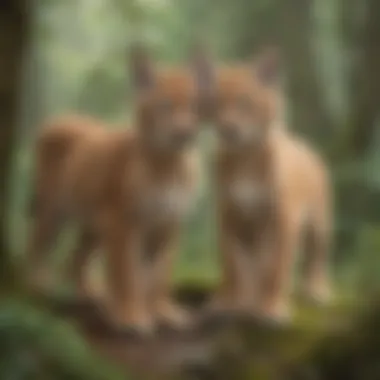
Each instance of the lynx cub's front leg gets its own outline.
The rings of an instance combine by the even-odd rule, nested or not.
[[[177,328],[183,328],[189,325],[190,318],[187,312],[173,301],[171,291],[171,275],[173,271],[173,266],[179,246],[179,226],[170,226],[162,229],[156,238],[155,242],[148,248],[152,251],[148,253],[152,256],[149,263],[150,293],[153,313],[158,323],[167,326]]]
[[[130,328],[144,334],[153,332],[153,321],[152,316],[148,309],[147,290],[147,280],[143,266],[142,257],[142,242],[141,231],[135,226],[131,224],[126,226],[125,220],[121,219],[109,224],[105,239],[106,247],[106,282],[108,293],[108,297],[107,301],[109,313],[115,325],[122,329],[125,328]]]
[[[71,260],[67,269],[67,277],[74,284],[76,295],[81,299],[85,299],[100,298],[101,295],[99,291],[94,290],[89,280],[89,268],[96,249],[99,243],[96,232],[90,227],[81,227],[79,234],[77,244],[71,256]]]
[[[152,217],[147,221],[148,229],[148,236],[146,240],[146,249],[150,259],[148,265],[149,269],[148,276],[150,280],[150,302],[152,302],[152,309],[158,323],[166,325],[176,328],[183,328],[189,325],[190,321],[190,317],[186,311],[177,305],[176,305],[171,296],[171,277],[173,270],[173,265],[178,252],[180,236],[182,228],[182,222],[188,213],[193,203],[192,194],[182,184],[166,185],[156,189],[155,193],[150,197],[151,202],[150,206]]]
[[[302,221],[298,215],[292,211],[288,210],[285,212],[279,212],[274,221],[272,235],[273,237],[272,252],[265,276],[263,286],[263,295],[260,308],[261,313],[270,320],[281,323],[289,323],[292,317],[290,313],[290,300],[293,268],[295,261],[295,255],[300,238]]]

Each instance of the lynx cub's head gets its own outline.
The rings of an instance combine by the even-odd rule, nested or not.
[[[136,97],[137,113],[137,123],[147,144],[154,149],[164,151],[180,151],[192,145],[195,141],[199,130],[201,115],[201,106],[205,96],[208,92],[212,82],[211,73],[197,58],[184,67],[165,69],[158,69],[141,46],[135,46],[131,55],[132,78]]]
[[[215,95],[215,126],[219,137],[224,146],[234,149],[240,149],[246,147],[252,148],[265,142],[279,115],[279,91],[277,87],[278,76],[278,57],[272,50],[261,53],[252,63],[240,66],[225,67],[219,71]]]

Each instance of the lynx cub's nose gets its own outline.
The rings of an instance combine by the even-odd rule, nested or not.
[[[252,180],[241,180],[233,183],[230,187],[230,195],[232,199],[237,206],[243,210],[251,211],[253,207],[254,208],[261,204],[266,197],[266,191],[265,187],[261,184]]]
[[[236,142],[234,141],[238,140],[239,136],[238,132],[234,124],[230,123],[224,123],[220,128],[219,130],[221,137],[227,141],[232,142]]]
[[[188,209],[190,205],[190,200],[188,195],[184,189],[178,186],[174,186],[166,189],[165,193],[163,197],[163,205],[167,210],[167,212],[181,215],[185,214]]]
[[[185,146],[193,141],[195,136],[194,135],[191,131],[192,130],[179,130],[173,134],[173,140],[176,146],[180,147],[184,147]]]
[[[193,203],[193,199],[192,195],[182,187],[177,185],[160,188],[152,190],[143,203],[144,207],[144,215],[155,223],[163,223],[173,217],[183,217],[190,209]]]

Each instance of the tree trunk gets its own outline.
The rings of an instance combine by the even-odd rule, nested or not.
[[[290,115],[292,129],[312,137],[318,142],[323,145],[327,143],[333,132],[333,122],[325,101],[321,88],[321,81],[316,70],[316,66],[317,62],[314,56],[313,47],[314,32],[313,23],[313,0],[278,0],[277,6],[278,22],[278,35],[282,48],[282,53],[284,57],[288,82],[288,88]]]
[[[12,155],[14,151],[16,132],[16,128],[18,113],[18,104],[20,96],[20,82],[22,66],[22,57],[28,34],[28,22],[29,14],[26,8],[27,1],[17,0],[3,0],[0,6],[0,96],[1,101],[0,114],[0,120],[1,124],[0,129],[0,285],[2,288],[11,286],[14,279],[14,273],[12,264],[7,232],[8,208],[10,201],[10,191],[9,187],[12,162]]]
[[[380,25],[379,21],[380,15],[380,0],[367,0],[366,6],[366,20],[359,45],[359,61],[353,78],[354,82],[354,86],[351,99],[349,119],[350,135],[348,145],[348,149],[351,155],[358,157],[362,156],[368,149],[374,136],[377,121],[379,116],[380,94]]]

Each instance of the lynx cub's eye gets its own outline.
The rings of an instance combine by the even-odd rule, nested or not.
[[[248,96],[244,95],[243,95],[239,97],[237,101],[237,106],[240,111],[247,113],[252,112],[253,108],[254,108],[251,100]]]
[[[188,105],[190,110],[195,113],[198,112],[199,108],[202,106],[202,102],[200,100],[196,99],[192,99],[189,103],[189,105]]]
[[[173,103],[168,99],[163,99],[159,101],[157,105],[157,108],[160,113],[168,113],[172,111],[173,107]]]

